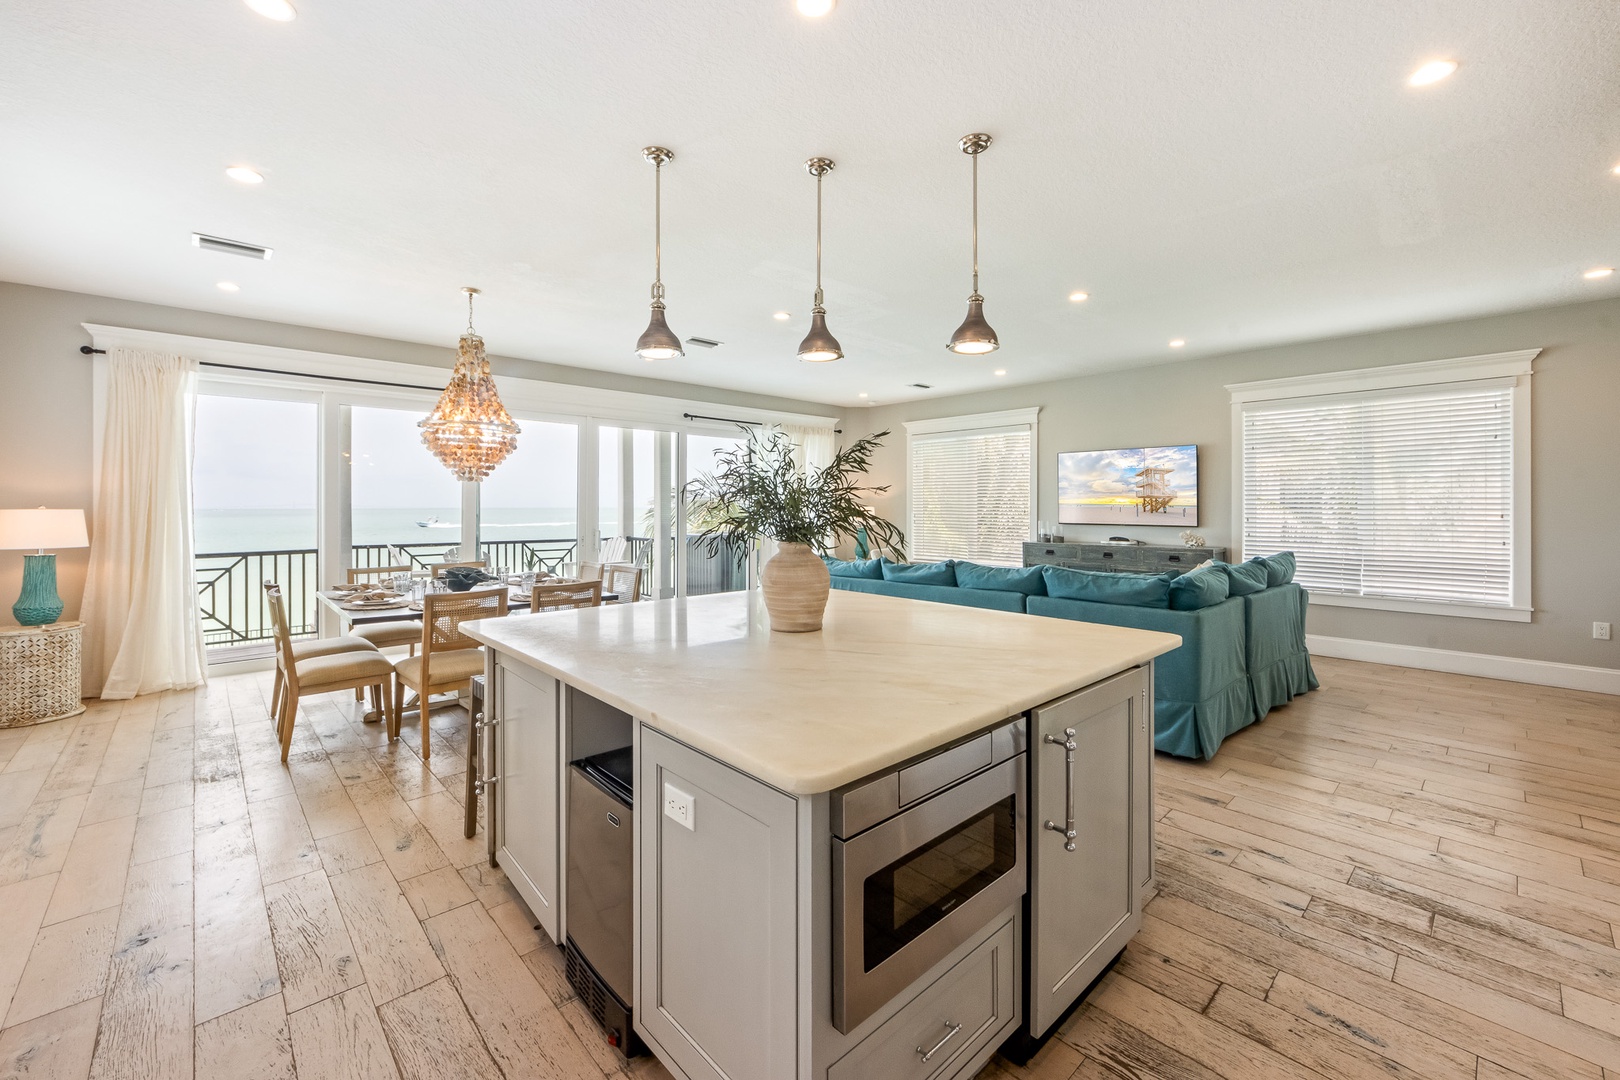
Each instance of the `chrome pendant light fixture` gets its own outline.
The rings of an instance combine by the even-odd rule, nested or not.
[[[843,357],[842,348],[826,327],[821,274],[822,250],[822,181],[824,176],[834,168],[834,161],[824,157],[813,157],[806,162],[807,171],[816,178],[817,186],[816,245],[816,284],[810,331],[799,345],[798,356],[802,361],[817,363],[835,361]]]
[[[983,316],[983,298],[979,291],[977,196],[978,156],[991,145],[991,136],[984,133],[973,133],[963,137],[959,144],[962,151],[972,158],[972,249],[973,253],[972,292],[968,299],[968,315],[952,336],[946,348],[960,355],[980,355],[995,351],[999,346],[998,337]]]
[[[638,340],[636,347],[637,354],[648,361],[674,358],[685,355],[680,339],[669,328],[665,319],[664,288],[661,278],[661,168],[674,158],[673,152],[661,146],[649,146],[642,150],[644,158],[655,166],[655,276],[651,291],[651,315],[647,329]]]
[[[472,324],[473,298],[481,291],[473,287],[462,288],[468,299],[468,327],[459,340],[458,358],[449,382],[430,415],[419,423],[423,444],[462,481],[481,481],[515,449],[519,428],[502,404],[489,367],[482,338],[475,331]]]

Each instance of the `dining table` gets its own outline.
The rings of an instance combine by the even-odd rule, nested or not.
[[[345,605],[348,594],[347,590],[328,589],[316,591],[317,599],[340,620],[342,632],[347,632],[354,626],[380,622],[410,620],[421,621],[422,611],[419,604],[413,606],[409,598],[402,596],[397,602],[387,606],[352,608]],[[506,585],[509,595],[509,614],[527,613],[529,603],[527,590],[519,585]],[[620,598],[618,593],[602,592],[603,603],[615,602]],[[522,597],[520,601],[511,597]]]

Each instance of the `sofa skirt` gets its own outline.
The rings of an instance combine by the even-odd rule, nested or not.
[[[1249,677],[1256,719],[1263,718],[1271,709],[1287,703],[1297,696],[1317,689],[1320,685],[1315,675],[1307,651],[1280,658],[1260,671],[1251,673]]]
[[[1254,722],[1257,716],[1249,680],[1241,678],[1232,681],[1227,686],[1197,702],[1189,702],[1158,698],[1155,702],[1155,749],[1177,757],[1210,760],[1226,737]]]

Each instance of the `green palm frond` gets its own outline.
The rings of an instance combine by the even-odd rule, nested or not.
[[[816,470],[801,468],[793,457],[794,443],[784,432],[754,433],[737,449],[716,451],[714,470],[690,482],[682,492],[696,511],[689,520],[698,529],[697,540],[713,556],[726,543],[765,537],[781,542],[808,544],[823,554],[864,528],[868,546],[875,552],[901,557],[904,543],[903,531],[865,506],[865,500],[889,487],[862,485],[874,452],[891,432],[868,435],[837,451],[826,467]],[[747,544],[741,542],[733,550],[743,550]]]

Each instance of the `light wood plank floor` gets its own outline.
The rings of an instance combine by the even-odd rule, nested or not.
[[[436,713],[431,767],[421,762],[412,726],[393,748],[343,694],[307,700],[284,768],[266,717],[267,676],[231,676],[198,691],[98,704],[75,720],[0,734],[0,1078],[532,1078],[667,1077],[653,1060],[626,1063],[604,1046],[565,982],[557,954],[499,872],[460,833],[465,714]],[[1347,1078],[1620,1080],[1620,699],[1378,666],[1318,660],[1324,686],[1228,741],[1211,764],[1157,759],[1160,894],[1121,963],[1027,1069],[993,1061],[980,1080]]]

